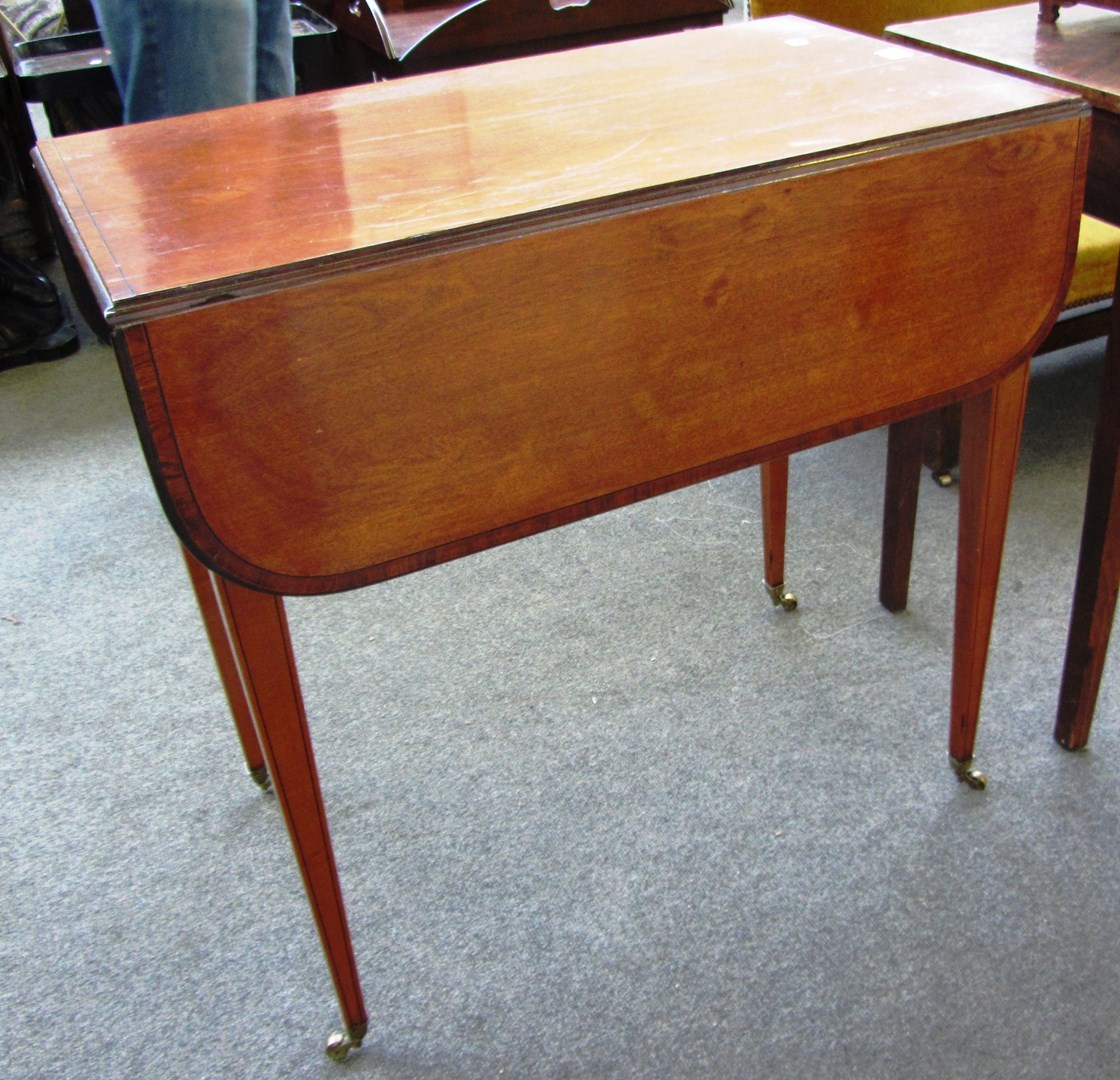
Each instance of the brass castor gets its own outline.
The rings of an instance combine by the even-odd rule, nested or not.
[[[947,488],[953,485],[953,474],[948,470],[932,471],[932,478],[937,485],[943,488]]]
[[[950,757],[951,766],[958,780],[976,790],[985,790],[987,783],[987,776],[977,769],[973,768],[973,763],[971,759],[961,761]]]
[[[249,769],[250,778],[260,787],[262,791],[266,791],[270,789],[270,780],[266,766],[259,766],[261,767]]]
[[[766,584],[767,591],[774,606],[779,606],[786,611],[791,611],[797,609],[798,601],[796,595],[786,590],[783,581],[773,585]]]
[[[355,1026],[345,1031],[337,1031],[331,1034],[326,1044],[326,1053],[333,1061],[340,1062],[345,1060],[350,1050],[359,1048],[365,1036],[367,1025],[363,1023]]]

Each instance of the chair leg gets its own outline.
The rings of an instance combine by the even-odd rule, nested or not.
[[[784,580],[784,565],[788,495],[789,457],[778,457],[762,463],[760,470],[764,557],[764,583],[773,604],[789,611],[797,607],[796,595],[786,590]]]
[[[922,462],[923,445],[927,419],[923,414],[894,424],[889,427],[883,518],[879,600],[888,611],[897,612],[904,610],[907,604]]]
[[[938,486],[947,487],[953,483],[952,469],[960,463],[961,404],[955,403],[930,412],[926,421],[924,460]]]
[[[964,402],[962,425],[960,509],[949,753],[957,778],[978,789],[986,784],[983,774],[971,767],[1007,520],[1025,405],[1029,364],[1023,364],[998,385]]]
[[[1091,461],[1072,609],[1054,735],[1057,741],[1068,750],[1082,749],[1088,741],[1108,649],[1120,580],[1120,423],[1117,419],[1120,414],[1120,306],[1113,304]]]

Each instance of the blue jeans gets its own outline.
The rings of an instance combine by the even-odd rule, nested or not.
[[[111,52],[114,76],[122,99],[125,123],[203,111],[294,94],[294,78],[289,0],[92,0],[104,40]]]

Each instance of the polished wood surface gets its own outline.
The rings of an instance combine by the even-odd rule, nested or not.
[[[1116,181],[1120,146],[1120,14],[1082,3],[1065,11],[1056,25],[1039,22],[1030,3],[1007,8],[891,26],[885,35],[891,40],[1082,94],[1094,107],[1084,210],[1116,225],[1119,221],[1120,185]]]
[[[120,128],[41,143],[46,177],[67,209],[70,229],[89,257],[112,324],[124,325],[177,309],[323,277],[327,272],[400,262],[462,242],[487,242],[608,212],[627,212],[662,196],[685,195],[690,187],[757,186],[844,154],[873,155],[888,143],[935,142],[941,128],[971,124],[979,135],[994,124],[1014,129],[1017,109],[1069,108],[1063,98],[918,54],[902,53],[823,26],[779,18],[629,42],[444,73],[160,122],[159,128]],[[783,89],[761,100],[759,79]],[[861,89],[870,83],[882,91],[870,104]],[[804,59],[826,53],[817,68],[807,68]]]
[[[889,26],[887,38],[915,45],[940,53],[1081,94],[1095,106],[1116,112],[1116,99],[1120,92],[1120,65],[1116,64],[1120,47],[1120,15],[1101,6],[1081,3],[1063,10],[1057,24],[1039,23],[1034,5],[1026,4]]]
[[[1039,16],[1041,21],[1048,23],[1053,23],[1060,17],[1061,11],[1074,6],[1079,0],[1039,0]],[[1120,10],[1120,0],[1095,0],[1094,6],[1116,10]]]
[[[44,144],[41,159],[104,297],[109,324],[128,328],[129,380],[151,438],[157,482],[185,544],[220,573],[279,592],[329,591],[381,579],[835,436],[898,418],[900,399],[913,411],[977,391],[1030,351],[1053,318],[1071,235],[1067,209],[1047,190],[1056,185],[1073,205],[1082,179],[1069,165],[1082,120],[1071,99],[797,20],[779,19],[687,34],[689,47],[656,38],[536,59],[505,64],[166,122],[157,135],[132,127]],[[996,264],[1006,284],[997,313],[966,302],[986,285]],[[879,258],[851,257],[841,269],[819,256],[822,235]],[[869,380],[830,360],[858,338]],[[928,258],[973,235],[970,260]],[[880,108],[867,108],[861,85],[890,86]],[[789,89],[762,102],[752,90],[760,77]],[[1030,186],[1006,170],[1029,147]],[[1054,123],[1022,128],[1032,110],[1053,116]],[[323,356],[308,364],[306,342],[321,340]],[[495,296],[503,297],[501,323],[488,318]],[[642,107],[656,78],[666,92]],[[804,102],[829,102],[820,119]],[[797,409],[765,408],[788,397]],[[748,320],[735,297],[751,297]],[[804,320],[806,297],[819,315]]]
[[[1026,76],[1041,83],[1082,92],[1094,106],[1085,199],[1087,211],[1120,226],[1120,15],[1097,6],[1080,5],[1063,10],[1057,24],[1036,21],[1032,4],[902,25],[888,29],[887,38],[997,70]],[[1120,434],[1120,323],[1113,303],[1092,458],[1070,626],[1055,725],[1055,739],[1070,750],[1082,749],[1088,742],[1115,613],[1120,567]]]
[[[291,651],[279,594],[332,591],[377,581],[881,423],[899,424],[939,403],[967,399],[950,752],[963,765],[972,755],[1029,356],[1057,316],[1072,264],[1085,170],[1088,107],[1078,98],[798,19],[781,18],[481,67],[43,143],[37,161],[69,235],[103,303],[148,461],[169,518],[189,551],[208,571],[242,690],[285,815],[352,1040],[367,1024]],[[969,301],[994,277],[1002,283],[982,311]]]
[[[961,204],[956,187],[995,156],[1029,145],[1040,163],[1039,186],[1058,179],[1072,197],[1074,176],[1050,170],[1077,139],[1076,121],[1061,142],[1002,136],[802,178],[792,189],[775,184],[512,239],[244,301],[232,308],[186,312],[130,333],[130,351],[149,411],[155,405],[178,436],[159,450],[167,489],[192,542],[222,573],[283,592],[323,591],[371,582],[627,501],[636,487],[644,495],[753,463],[783,444],[805,445],[892,419],[901,395],[913,411],[997,376],[1049,317],[1065,252],[1067,215],[1046,211],[1036,197],[1009,201],[996,172],[988,196]],[[946,315],[980,287],[989,258],[1005,261],[1008,278],[1007,323],[977,308],[967,330],[986,344],[947,362],[959,324]],[[820,257],[818,236],[840,221],[873,250],[886,250],[902,228],[914,239],[890,258],[838,268]],[[930,260],[924,251],[996,217],[1005,224],[970,270]],[[881,377],[863,379],[829,358],[856,334],[866,339],[861,362]],[[1007,241],[1015,212],[1035,216],[1041,230],[1021,246]],[[320,341],[329,359],[308,370],[302,356],[306,340]],[[807,292],[814,296],[820,324],[795,325]],[[758,306],[745,324],[735,296],[755,296]],[[926,204],[917,211],[906,192],[924,181]],[[500,295],[506,316],[497,327],[486,317]],[[889,376],[891,357],[908,356],[906,371]],[[768,402],[796,399],[797,409],[769,409]],[[228,355],[239,355],[239,366],[218,377]],[[581,267],[579,289],[571,287],[571,266]],[[746,243],[763,257],[737,258]]]

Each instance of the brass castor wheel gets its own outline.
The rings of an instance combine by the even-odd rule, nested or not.
[[[340,1062],[345,1061],[351,1049],[356,1049],[360,1047],[366,1032],[366,1025],[362,1024],[346,1031],[337,1031],[331,1034],[326,1044],[326,1053],[333,1061]]]
[[[987,783],[986,774],[973,767],[972,759],[961,761],[950,757],[951,766],[958,780],[976,790],[985,790]]]
[[[249,776],[258,787],[263,791],[268,791],[271,786],[269,775],[265,766],[249,769]]]
[[[791,611],[797,609],[798,603],[796,595],[792,592],[786,590],[783,581],[773,585],[765,584],[772,603],[776,607],[780,606],[784,611]]]
[[[952,486],[954,478],[949,470],[932,471],[932,477],[934,481],[939,487],[946,488]]]

